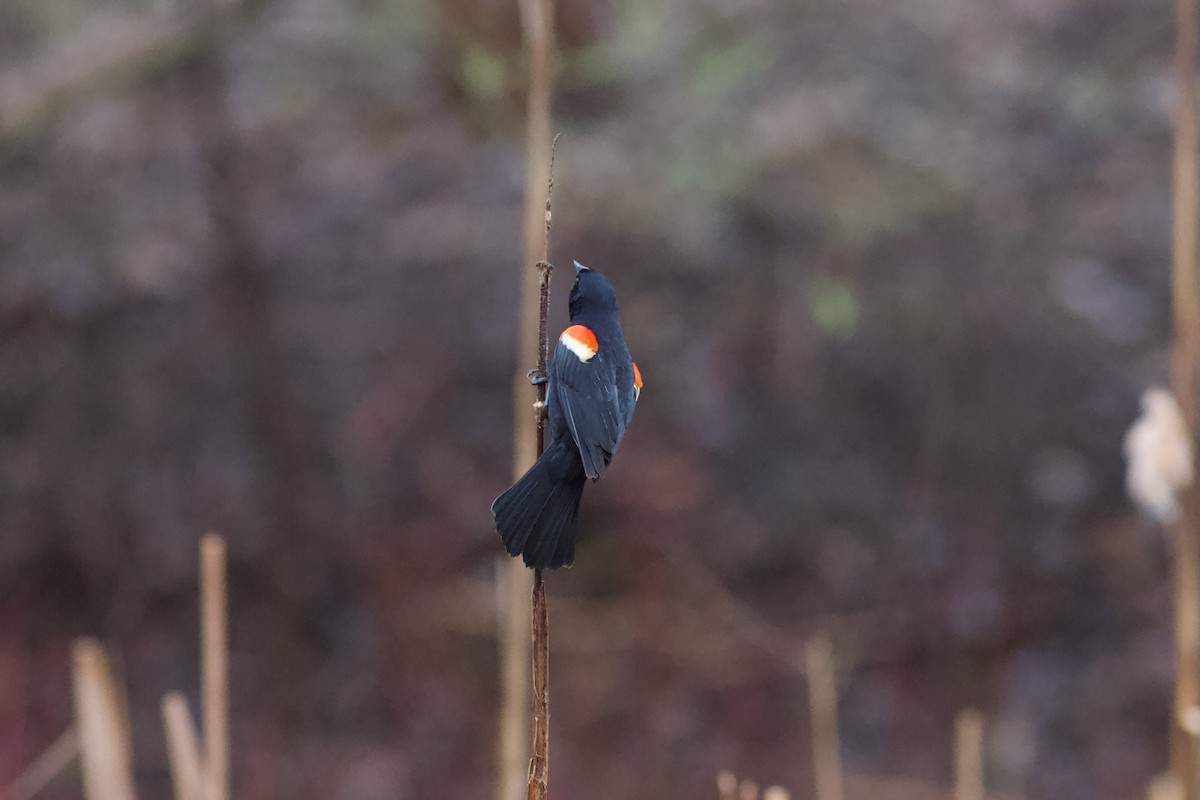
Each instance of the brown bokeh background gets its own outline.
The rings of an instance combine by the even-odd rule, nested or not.
[[[611,475],[586,493],[577,566],[550,576],[553,664],[552,793],[578,800],[710,797],[722,767],[807,794],[812,779],[807,699],[795,655],[807,635],[827,629],[841,662],[841,728],[846,769],[860,775],[948,784],[954,713],[971,704],[987,715],[989,783],[1033,799],[1132,798],[1165,762],[1172,656],[1167,548],[1123,498],[1120,441],[1144,385],[1166,380],[1171,6],[1110,0],[829,0],[809,2],[562,1],[554,129],[560,132],[551,261],[600,268],[618,288],[625,332],[647,387]],[[139,785],[147,798],[170,794],[157,702],[165,691],[197,687],[196,541],[208,529],[230,537],[235,797],[490,798],[498,689],[494,576],[500,548],[487,507],[510,478],[513,375],[520,272],[524,73],[515,5],[487,0],[260,0],[211,31],[190,0],[6,0],[0,4],[0,786],[6,785],[70,723],[69,641],[92,633],[117,652],[131,703]],[[553,281],[554,326],[564,322],[569,269]],[[45,796],[78,797],[77,781],[63,776]]]

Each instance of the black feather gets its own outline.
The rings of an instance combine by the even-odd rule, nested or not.
[[[493,501],[492,510],[507,553],[513,556],[521,554],[527,566],[539,568],[554,568],[569,565],[573,560],[578,509],[586,477],[577,451],[567,443],[555,441],[519,481]]]

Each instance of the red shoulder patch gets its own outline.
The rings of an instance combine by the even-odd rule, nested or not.
[[[643,385],[642,376],[636,362],[632,362],[633,367],[634,381],[635,401],[640,397],[640,392]]]
[[[565,330],[560,338],[560,342],[570,350],[582,361],[586,362],[595,356],[598,350],[598,343],[595,335],[590,329],[582,325],[572,325]]]

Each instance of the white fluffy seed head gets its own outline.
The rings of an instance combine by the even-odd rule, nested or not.
[[[1126,485],[1128,493],[1143,511],[1162,524],[1171,524],[1177,521],[1180,513],[1179,492],[1192,483],[1194,476],[1194,457],[1190,432],[1174,396],[1169,390],[1157,386],[1146,390],[1142,397],[1142,413],[1126,433],[1124,447],[1127,463]]]

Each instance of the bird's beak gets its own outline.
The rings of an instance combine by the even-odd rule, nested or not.
[[[589,270],[589,268],[581,264],[577,261],[573,261],[577,276],[580,272]]]

